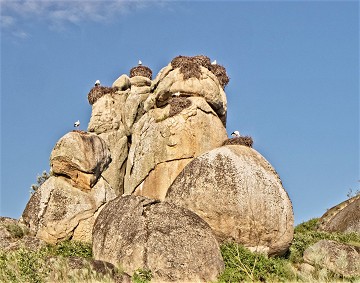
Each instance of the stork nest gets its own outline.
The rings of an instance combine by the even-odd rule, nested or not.
[[[210,65],[210,66],[209,70],[217,77],[223,89],[224,89],[227,84],[228,84],[230,79],[229,78],[226,73],[226,68],[220,65],[216,64],[214,65]]]
[[[118,92],[118,87],[108,87],[100,86],[96,86],[92,88],[88,94],[88,100],[90,105],[93,105],[98,99],[106,94],[114,94],[117,90]]]
[[[171,62],[171,66],[174,68],[180,68],[180,71],[183,75],[184,79],[188,79],[194,77],[200,79],[201,74],[201,70],[200,65],[206,68],[212,72],[216,75],[223,89],[229,83],[229,79],[226,73],[226,69],[220,65],[211,65],[209,57],[202,55],[193,56],[193,57],[185,56],[178,56],[174,58]]]
[[[152,70],[149,68],[145,66],[139,65],[140,66],[133,67],[130,71],[130,78],[136,76],[141,76],[149,78],[151,81],[152,79]]]
[[[182,111],[182,110],[187,108],[191,106],[192,102],[188,99],[184,97],[173,97],[175,98],[170,98],[168,102],[170,105],[169,117],[175,116],[176,115]]]
[[[253,139],[249,136],[243,136],[245,137],[240,136],[242,137],[237,137],[228,139],[222,144],[225,145],[243,145],[252,148],[253,143]]]

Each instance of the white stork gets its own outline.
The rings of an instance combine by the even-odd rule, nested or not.
[[[230,135],[233,137],[240,137],[240,135],[239,131],[235,130],[237,131],[235,131]]]

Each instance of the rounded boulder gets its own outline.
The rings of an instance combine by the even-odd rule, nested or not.
[[[190,162],[173,182],[168,191],[165,200],[191,210],[197,214],[209,224],[215,233],[219,241],[233,241],[240,243],[254,251],[262,252],[272,255],[280,255],[286,252],[293,238],[293,211],[291,202],[285,190],[277,173],[265,158],[252,148],[239,145],[228,145],[210,151],[199,156]]]
[[[132,275],[137,269],[150,270],[155,281],[170,282],[168,281],[195,282],[214,281],[224,267],[218,243],[208,224],[195,214],[188,210],[169,203],[152,200],[144,197],[130,195],[117,198],[107,204],[97,218],[93,230],[93,252],[95,259],[109,262],[117,266],[121,266],[125,272]]]

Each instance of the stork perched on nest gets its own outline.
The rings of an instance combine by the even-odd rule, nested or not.
[[[100,82],[101,81],[97,80],[96,79],[95,86],[100,86]]]
[[[139,67],[140,66],[142,65],[142,61],[140,59],[138,62]]]
[[[76,128],[77,131],[80,125],[80,121],[78,120],[74,123],[74,127]]]
[[[240,137],[240,132],[236,130],[237,131],[234,131],[231,135],[231,136],[237,138],[235,137]]]
[[[211,65],[217,65],[217,61],[215,59],[212,63],[211,61]]]

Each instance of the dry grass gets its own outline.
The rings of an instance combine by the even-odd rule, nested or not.
[[[130,78],[134,77],[135,76],[141,76],[149,78],[151,81],[152,79],[152,73],[151,69],[145,66],[140,65],[140,66],[133,67],[130,71]]]
[[[183,75],[185,80],[193,77],[199,79],[201,75],[201,70],[200,66],[205,67],[216,75],[220,83],[223,88],[228,84],[229,78],[226,73],[226,69],[220,65],[211,65],[210,59],[207,56],[201,55],[191,57],[187,56],[178,56],[174,58],[171,62],[172,68],[180,68],[180,71]]]
[[[88,94],[88,100],[90,105],[93,105],[98,99],[106,94],[114,94],[119,89],[116,87],[110,87],[100,86],[96,86],[92,88]]]
[[[239,137],[227,139],[223,144],[224,145],[242,145],[247,146],[251,148],[252,148],[253,143],[253,139],[249,136],[245,136],[243,137]]]
[[[174,97],[176,98],[171,98],[169,101],[170,106],[169,117],[170,117],[174,116],[182,111],[182,110],[191,106],[192,102],[188,99],[184,97]]]

